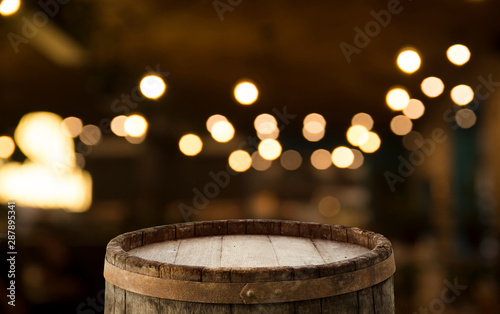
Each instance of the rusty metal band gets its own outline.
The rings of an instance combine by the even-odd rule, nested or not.
[[[245,283],[231,283],[201,282],[176,280],[153,277],[127,271],[105,262],[104,271],[104,276],[107,282],[128,291],[143,295],[160,298],[190,302],[229,304],[251,304],[274,303],[300,301],[320,298],[324,298],[356,291],[376,285],[393,275],[396,269],[393,254],[389,258],[368,268],[346,273],[330,276],[303,280]]]

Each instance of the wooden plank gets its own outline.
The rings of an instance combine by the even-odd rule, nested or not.
[[[221,254],[222,236],[213,236],[211,237],[205,237],[184,239],[179,241],[178,252],[174,262],[175,264],[180,265],[200,266],[217,267],[221,267]]]
[[[115,303],[115,298],[114,294],[115,286],[107,282],[105,282],[105,296],[104,313],[107,314],[116,314],[114,313]]]
[[[320,254],[311,240],[312,239],[280,236],[269,236],[269,238],[276,254],[279,266],[293,266],[316,265],[324,264],[324,261]]]
[[[340,261],[359,256],[365,253],[369,252],[369,249],[361,246],[347,243],[343,243],[329,240],[317,239],[312,239],[312,240],[323,259],[326,263],[330,263]]]
[[[349,293],[321,299],[321,303],[322,313],[348,314],[353,314],[358,313],[358,309],[357,292]]]
[[[135,292],[126,291],[126,314],[137,314],[135,313],[149,314],[158,313],[160,304],[159,303],[160,298],[156,298],[139,294],[133,293]]]
[[[384,281],[372,287],[373,291],[373,298],[376,311],[376,314],[390,314],[395,313],[394,291],[393,282],[393,275],[391,277]]]
[[[232,313],[237,314],[278,314],[285,314],[294,313],[294,307],[293,303],[277,303],[273,304],[262,304],[248,305],[236,304],[232,305]]]
[[[375,314],[374,311],[374,303],[373,296],[372,287],[370,287],[357,291],[358,296],[358,300],[359,314]]]
[[[160,311],[154,313],[169,314],[191,314],[195,313],[220,314],[231,314],[231,304],[214,304],[202,303],[186,302],[173,300],[161,299],[160,302]]]
[[[222,244],[221,267],[270,267],[279,266],[277,258],[270,240],[267,235],[228,235],[222,237]]]
[[[321,310],[321,299],[314,299],[316,300],[311,300],[294,302],[293,304],[295,309],[294,313],[307,314],[311,314],[322,313]]]
[[[174,263],[177,255],[180,241],[165,241],[167,242],[162,242],[150,244],[145,246],[139,247],[128,252],[131,255],[139,257],[148,260],[160,262],[165,263]]]
[[[126,291],[120,288],[115,286],[114,293],[115,300],[114,305],[114,310],[113,314],[125,314],[126,312]]]

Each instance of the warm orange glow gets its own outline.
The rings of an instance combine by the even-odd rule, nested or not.
[[[441,79],[440,79],[436,77],[427,77],[422,81],[421,85],[421,89],[424,94],[428,97],[433,98],[438,96],[441,95],[444,89],[444,84]]]
[[[199,136],[198,136],[194,134],[187,134],[183,136],[182,136],[180,140],[179,141],[179,147],[182,153],[186,155],[187,156],[194,156],[200,153],[202,149],[203,145],[202,141]]]
[[[19,10],[21,2],[20,0],[2,0],[0,4],[0,14],[4,16],[8,16],[13,14],[17,12]]]
[[[392,118],[390,125],[391,129],[396,135],[405,135],[409,133],[412,130],[413,124],[409,118],[403,115],[399,115]]]
[[[302,129],[302,133],[304,137],[304,138],[311,142],[316,142],[320,140],[324,137],[325,132],[323,129],[321,132],[317,133],[313,133],[309,132],[305,127]]]
[[[4,159],[8,158],[14,153],[15,149],[15,144],[13,140],[10,136],[0,136],[0,158],[4,158]]]
[[[96,126],[91,124],[84,126],[79,136],[80,140],[85,144],[90,146],[99,144],[102,138],[102,134],[100,129]]]
[[[148,127],[148,123],[146,119],[142,116],[137,114],[135,114],[126,118],[126,119],[124,123],[124,128],[127,134],[128,135],[132,137],[141,137],[145,134],[146,134]]]
[[[212,128],[214,124],[220,121],[228,121],[226,117],[222,115],[218,114],[216,114],[209,117],[206,122],[206,127],[209,132],[212,132]]]
[[[403,114],[409,118],[412,119],[417,119],[421,117],[424,113],[425,111],[425,107],[423,103],[420,100],[416,99],[410,99],[410,100],[407,106],[403,110]]]
[[[125,120],[127,119],[127,116],[123,115],[118,115],[120,116],[117,116],[112,119],[110,127],[111,127],[111,131],[116,135],[121,137],[125,137],[127,134],[124,124],[125,124]]]
[[[234,136],[235,131],[234,128],[230,122],[226,121],[218,121],[212,126],[211,130],[211,134],[214,139],[218,142],[223,143],[229,142]]]
[[[461,128],[466,129],[470,128],[476,124],[477,118],[476,114],[472,110],[465,108],[464,109],[458,110],[455,115],[455,119],[457,123]]]
[[[164,93],[167,87],[165,83],[162,78],[156,75],[147,75],[141,80],[140,85],[140,89],[143,95],[148,98],[152,99],[156,99],[162,96]]]
[[[352,125],[348,130],[346,134],[347,139],[351,145],[355,146],[359,146],[361,144],[360,140],[362,135],[368,132],[367,128],[361,125]]]
[[[278,158],[281,154],[281,150],[282,150],[280,143],[276,140],[271,139],[268,139],[261,141],[259,145],[258,146],[258,150],[263,159],[270,160],[274,160]]]
[[[406,49],[399,54],[397,60],[397,64],[400,69],[404,72],[409,74],[413,73],[419,69],[421,64],[421,59],[419,55],[415,50],[411,49]]]
[[[68,117],[63,120],[63,121],[61,125],[62,129],[62,131],[66,136],[74,138],[78,136],[81,133],[83,126],[82,120],[76,117]]]
[[[324,170],[328,168],[332,165],[331,154],[331,153],[324,149],[319,149],[315,151],[314,151],[311,156],[311,163],[313,167],[319,170]]]
[[[381,142],[380,138],[376,133],[372,132],[367,132],[361,136],[360,141],[362,144],[359,146],[362,151],[366,153],[372,153],[378,150],[381,144]]]
[[[257,99],[259,94],[257,87],[253,83],[246,81],[245,81],[236,85],[235,89],[234,90],[234,96],[235,98],[240,104],[245,105],[250,105],[254,103]]]
[[[332,153],[332,160],[333,164],[339,168],[346,168],[350,166],[353,163],[354,159],[354,155],[352,151],[348,148],[344,146],[340,146],[340,147],[335,148],[333,152]]]
[[[360,151],[356,149],[351,149],[352,153],[353,151],[354,158],[353,163],[347,168],[350,169],[357,169],[363,165],[364,161],[364,157],[361,151]]]
[[[354,125],[359,125],[364,126],[367,130],[367,131],[371,130],[374,124],[374,120],[373,119],[369,114],[361,112],[353,116],[351,123],[354,127]]]
[[[242,150],[238,150],[231,153],[231,154],[228,161],[231,168],[235,171],[240,172],[244,172],[248,170],[251,166],[252,162],[252,158],[248,152]]]
[[[462,65],[468,62],[470,58],[471,54],[469,49],[465,46],[460,44],[456,44],[450,47],[449,47],[446,53],[448,58],[450,62],[456,65]]]
[[[471,87],[467,85],[463,84],[454,87],[451,91],[451,97],[453,101],[456,104],[461,106],[466,105],[472,101],[474,97],[474,93]]]
[[[391,109],[396,111],[404,109],[408,104],[410,97],[408,93],[405,89],[401,88],[393,88],[387,93],[386,98],[386,102],[387,104]]]

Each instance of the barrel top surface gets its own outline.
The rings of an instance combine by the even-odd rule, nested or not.
[[[368,248],[358,245],[330,240],[305,238],[276,235],[219,235],[166,241],[145,245],[132,249],[128,253],[146,260],[179,265],[215,267],[267,267],[290,266],[321,265],[353,258],[361,255],[370,251]]]

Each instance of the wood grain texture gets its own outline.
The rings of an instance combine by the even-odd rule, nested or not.
[[[117,237],[107,245],[105,260],[124,270],[149,276],[185,281],[224,283],[278,282],[309,279],[347,273],[366,268],[387,259],[392,253],[391,243],[382,235],[356,228],[333,225],[273,220],[230,220],[190,223],[155,227],[127,233]],[[105,314],[147,313],[352,313],[381,314],[394,313],[393,275],[387,279],[368,288],[326,298],[284,303],[282,295],[278,293],[268,300],[269,304],[213,304],[172,300],[152,297],[131,292],[106,282],[105,293]],[[297,290],[302,286],[297,281]]]

